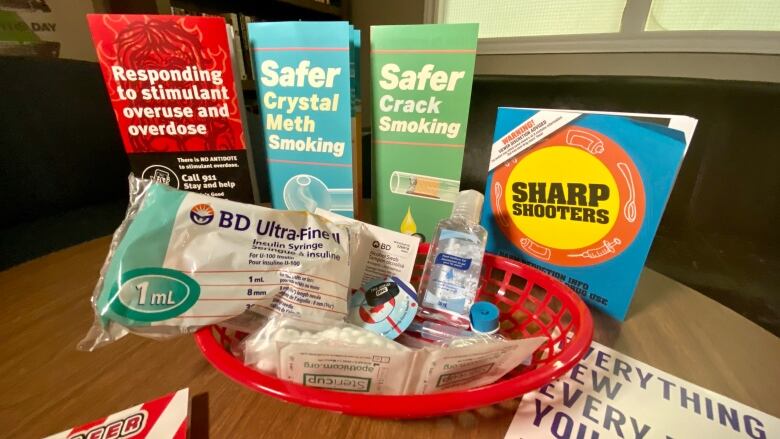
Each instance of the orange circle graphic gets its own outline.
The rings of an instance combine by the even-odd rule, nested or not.
[[[645,213],[645,195],[643,183],[639,171],[628,154],[614,141],[601,133],[580,126],[572,125],[555,133],[533,147],[496,168],[493,172],[489,196],[495,221],[503,233],[520,251],[541,261],[563,266],[587,266],[602,263],[622,253],[633,241],[642,225]],[[599,235],[598,239],[575,248],[558,248],[538,242],[518,227],[522,219],[509,209],[505,200],[511,187],[510,174],[521,162],[530,156],[545,149],[562,147],[583,150],[599,161],[611,174],[610,185],[616,185],[618,193],[609,195],[619,200],[617,215],[608,231]]]

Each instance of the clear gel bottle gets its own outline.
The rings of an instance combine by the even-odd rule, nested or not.
[[[420,313],[422,317],[440,321],[463,328],[469,328],[469,311],[475,300],[480,278],[482,261],[486,244],[487,232],[478,222],[484,198],[482,194],[473,190],[465,190],[457,195],[450,218],[442,220],[437,225],[426,261],[419,290],[421,294]]]

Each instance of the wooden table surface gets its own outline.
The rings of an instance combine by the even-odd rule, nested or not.
[[[240,438],[270,437],[282,439],[328,437],[343,438],[503,438],[519,400],[447,417],[412,421],[393,421],[362,418],[295,406],[245,389],[215,371],[201,355],[191,336],[159,343],[132,335],[93,353],[77,352],[74,347],[94,321],[89,299],[108,248],[108,237],[77,245],[0,273],[0,437],[35,438],[58,432],[188,386],[193,396],[193,437]],[[622,324],[596,314],[596,340],[646,363],[775,416],[780,416],[780,339],[705,296],[648,269],[642,276],[628,320]]]

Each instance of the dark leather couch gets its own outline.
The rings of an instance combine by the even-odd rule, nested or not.
[[[114,116],[96,63],[66,60],[10,57],[0,57],[0,147],[0,195],[5,212],[0,218],[0,270],[61,248],[111,233],[120,222],[126,208],[128,164],[122,146]]]

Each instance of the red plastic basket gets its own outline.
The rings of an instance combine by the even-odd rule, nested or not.
[[[563,375],[583,358],[592,340],[593,324],[589,310],[577,295],[562,283],[537,270],[513,260],[490,254],[485,254],[478,300],[490,301],[498,306],[501,320],[500,333],[511,338],[545,336],[548,340],[535,352],[530,366],[522,366],[493,384],[467,390],[418,395],[370,395],[341,392],[303,386],[267,375],[244,365],[242,360],[232,355],[228,348],[235,334],[216,326],[202,328],[194,336],[203,354],[212,365],[238,383],[250,389],[290,402],[312,407],[354,415],[387,418],[418,418],[442,415],[478,408],[521,396],[542,386]],[[419,278],[428,248],[427,244],[421,244],[413,280]]]

